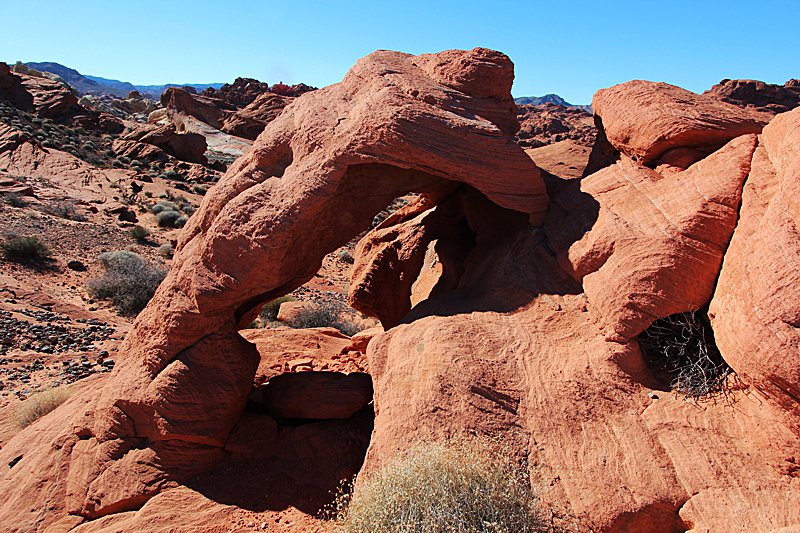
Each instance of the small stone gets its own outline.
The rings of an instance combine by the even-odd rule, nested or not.
[[[72,260],[67,263],[67,267],[71,269],[71,270],[80,271],[85,271],[87,268],[85,264],[78,260]]]

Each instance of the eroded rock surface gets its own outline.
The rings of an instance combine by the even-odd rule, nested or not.
[[[745,187],[740,219],[726,256],[711,306],[715,335],[728,363],[749,383],[758,388],[779,411],[787,414],[786,421],[800,435],[800,306],[800,109],[777,116],[763,131],[761,144],[754,155],[752,171]]]
[[[512,139],[517,127],[510,91],[514,68],[506,55],[483,49],[419,56],[379,51],[359,61],[341,83],[302,97],[271,122],[256,144],[208,194],[182,234],[169,275],[120,348],[123,355],[109,382],[75,426],[81,442],[71,455],[65,505],[70,513],[92,518],[136,508],[172,482],[209,467],[223,456],[228,437],[244,408],[259,361],[258,352],[235,331],[250,322],[262,303],[305,283],[316,272],[323,256],[368,227],[376,213],[406,191],[439,191],[457,180],[471,185],[498,204],[518,211],[524,220],[541,225],[548,202],[537,168]]]
[[[795,111],[778,116],[759,134],[771,117],[661,84],[633,82],[602,91],[594,101],[599,120],[594,170],[545,177],[512,139],[518,128],[511,96],[512,64],[500,53],[479,49],[418,56],[381,51],[360,60],[342,82],[291,102],[209,193],[182,233],[171,272],[122,345],[120,361],[103,389],[78,397],[11,440],[0,452],[2,462],[30,449],[1,481],[0,521],[21,532],[34,526],[94,531],[161,523],[172,498],[192,501],[223,521],[231,517],[179,482],[185,480],[215,502],[228,499],[220,473],[196,474],[244,456],[251,462],[231,465],[249,481],[258,473],[269,501],[243,505],[283,506],[283,486],[292,475],[308,475],[312,503],[296,504],[312,513],[325,489],[359,470],[373,416],[366,407],[348,419],[282,427],[271,417],[246,407],[254,388],[281,374],[357,363],[370,372],[374,389],[374,429],[363,468],[365,476],[417,438],[446,438],[464,432],[497,435],[528,463],[545,505],[577,522],[579,531],[621,533],[790,531],[800,523],[796,278],[800,115]],[[357,247],[350,303],[380,318],[386,329],[350,341],[330,330],[299,333],[283,330],[239,333],[266,302],[303,284],[315,274],[323,256],[367,228],[377,211],[408,190],[422,193],[368,234]],[[705,307],[708,303],[721,354],[739,378],[717,401],[689,402],[666,388],[643,358],[636,337],[656,319]],[[29,503],[50,500],[50,510]],[[367,365],[355,353],[367,349]],[[245,437],[257,434],[261,448]]]
[[[614,161],[608,159],[609,155],[616,158],[620,153],[646,166],[655,166],[662,155],[673,148],[688,147],[700,149],[708,154],[738,136],[750,133],[758,133],[771,118],[772,114],[750,109],[744,109],[707,95],[699,95],[678,87],[664,83],[635,80],[596,92],[592,104],[598,129],[602,130],[594,147],[587,174],[591,173]]]

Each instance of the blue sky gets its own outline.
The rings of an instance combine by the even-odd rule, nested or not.
[[[0,35],[0,61],[55,61],[92,75],[145,84],[229,82],[238,76],[253,77],[267,82],[304,83],[321,87],[339,81],[357,59],[379,48],[418,54],[454,48],[490,47],[507,53],[516,65],[515,97],[556,93],[573,103],[589,103],[595,90],[633,79],[665,81],[700,93],[723,78],[751,78],[781,84],[791,77],[800,78],[800,59],[796,37],[800,15],[800,1],[607,1],[517,2],[439,1],[254,1],[243,0],[178,2],[163,0],[65,2],[37,0],[5,1],[2,10],[4,22]]]

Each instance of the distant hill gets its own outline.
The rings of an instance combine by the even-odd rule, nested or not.
[[[118,97],[123,97],[127,96],[127,92],[119,91],[111,92],[107,90],[100,84],[93,80],[82,75],[78,71],[54,62],[27,62],[26,65],[31,68],[40,71],[53,73],[60,76],[75,89],[82,94],[111,94]]]
[[[120,98],[126,98],[131,90],[137,90],[144,96],[157,100],[168,87],[180,87],[191,86],[199,92],[209,87],[219,89],[225,83],[193,84],[138,85],[127,82],[95,76],[84,75],[75,70],[55,62],[27,62],[26,65],[36,70],[54,73],[60,76],[82,94],[90,94],[94,95],[107,94]]]
[[[555,94],[547,94],[540,97],[519,97],[514,99],[516,104],[541,105],[547,103],[551,103],[568,107],[584,109],[586,112],[592,113],[591,105],[583,105],[571,104],[567,102],[562,98]]]

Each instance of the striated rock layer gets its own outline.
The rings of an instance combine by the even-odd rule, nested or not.
[[[527,462],[543,503],[585,532],[621,533],[794,531],[800,528],[797,283],[800,116],[796,111],[771,117],[662,84],[635,81],[599,92],[594,101],[599,138],[584,178],[548,173],[547,191],[540,171],[512,139],[518,128],[510,90],[514,70],[507,56],[477,49],[419,56],[380,51],[360,60],[339,84],[296,98],[261,134],[255,144],[208,194],[182,233],[172,270],[122,345],[120,360],[105,387],[75,398],[18,435],[0,451],[0,462],[24,455],[0,480],[0,522],[13,531],[112,531],[145,523],[177,525],[169,511],[189,501],[228,521],[227,513],[177,483],[183,480],[218,502],[229,497],[194,475],[219,461],[275,449],[280,462],[287,450],[303,450],[291,467],[306,470],[333,445],[347,448],[343,467],[325,459],[324,488],[359,469],[367,421],[367,378],[326,375],[272,379],[282,370],[321,370],[320,347],[341,345],[323,364],[369,370],[374,391],[374,428],[361,475],[368,475],[417,438],[447,438],[465,432],[498,436]],[[282,349],[297,333],[239,333],[265,302],[310,280],[324,255],[365,229],[378,211],[409,190],[422,194],[366,235],[357,248],[349,299],[352,305],[379,318],[388,330],[346,342],[322,331],[299,337],[294,355]],[[709,313],[722,355],[737,374],[722,397],[691,403],[671,392],[643,357],[636,337],[655,320],[709,305]],[[320,398],[344,389],[352,400],[318,400],[357,418],[280,428],[271,417],[318,416],[317,407],[282,392],[290,381],[303,387],[318,380],[325,383]],[[264,482],[265,493],[280,493],[286,470]],[[366,342],[368,363],[339,357],[362,349]],[[267,412],[243,412],[249,399]]]
[[[254,146],[204,198],[202,205],[183,231],[170,273],[119,349],[123,355],[108,384],[76,423],[77,444],[71,450],[66,490],[51,497],[65,499],[67,512],[91,518],[136,508],[173,482],[209,467],[224,456],[227,439],[244,408],[259,360],[256,350],[235,331],[250,322],[260,304],[303,284],[318,270],[322,257],[368,227],[373,217],[395,198],[409,191],[439,191],[453,181],[467,182],[502,206],[515,209],[536,225],[543,221],[548,201],[537,168],[512,139],[517,127],[510,91],[514,67],[506,55],[483,49],[417,56],[393,52],[377,52],[359,61],[341,83],[301,97],[270,124]]]

